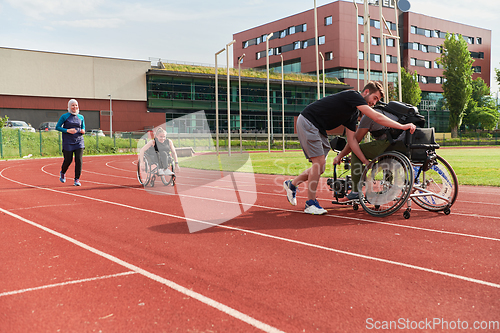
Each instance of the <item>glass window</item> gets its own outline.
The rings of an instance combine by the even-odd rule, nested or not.
[[[326,60],[333,60],[333,52],[326,52],[325,57],[326,55]]]
[[[244,41],[246,42],[243,42],[243,48],[247,48],[248,46],[248,41]]]
[[[278,47],[274,49],[274,54],[277,55],[281,54],[281,47]]]
[[[481,37],[477,37],[476,40],[477,40],[477,44],[482,44],[482,38]]]
[[[261,37],[259,37],[256,39],[256,43],[257,45],[261,43]]]
[[[391,38],[387,39],[386,38],[386,42],[387,46],[392,47],[394,47],[395,40],[393,39],[389,39]]]
[[[439,68],[439,66],[437,62],[435,61],[432,63],[434,64],[434,68],[437,68],[435,69]]]
[[[359,51],[358,54],[358,59],[360,60],[364,60],[364,53],[363,51]]]
[[[379,42],[379,37],[371,37],[371,44],[373,45],[377,45],[381,44]]]
[[[431,62],[429,61],[425,61],[424,66],[426,68],[431,68]]]
[[[304,49],[308,47],[308,41],[304,41],[302,44],[302,48]]]
[[[439,30],[434,30],[432,33],[432,37],[437,38],[439,38]]]
[[[410,58],[410,65],[412,66],[416,66],[416,58]]]
[[[380,63],[381,61],[381,55],[375,54],[373,54],[373,61],[377,62],[375,63]]]
[[[415,26],[411,26],[411,34],[416,34],[417,32],[417,27]]]
[[[363,42],[364,44],[364,34],[361,34],[360,38],[360,42]]]
[[[431,31],[426,29],[425,28],[424,35],[427,37],[431,37]]]
[[[307,31],[307,24],[303,24],[302,27],[302,31],[305,32]]]
[[[261,38],[263,43],[265,43],[267,39],[267,35],[262,35]]]
[[[295,34],[295,26],[290,27],[288,29],[288,33],[289,35],[294,34]]]
[[[425,84],[427,84],[427,77],[423,76],[421,76],[421,82]]]
[[[293,49],[295,50],[300,49],[300,44],[302,44],[298,41],[296,42],[294,42],[293,45]]]
[[[422,48],[422,52],[427,53],[428,53],[428,47],[426,45],[422,45],[421,50]]]
[[[286,30],[282,30],[281,32],[280,30],[280,38],[282,38],[286,37]]]
[[[364,20],[362,16],[358,16],[358,23],[359,25],[363,25]]]
[[[327,26],[332,24],[332,16],[327,16],[329,17],[325,17],[325,25]]]
[[[370,19],[370,26],[377,28],[375,29],[380,29],[380,21],[376,20]]]
[[[325,44],[325,36],[322,36],[318,37],[318,45],[322,45]]]
[[[441,77],[436,77],[436,82],[437,84],[441,84]]]
[[[413,50],[419,50],[419,45],[420,47],[419,43],[413,43]]]

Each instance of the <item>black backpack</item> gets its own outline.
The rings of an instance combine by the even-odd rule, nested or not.
[[[396,101],[391,101],[388,103],[383,103],[381,102],[374,107],[374,109],[382,110],[397,116],[398,119],[396,121],[402,124],[413,123],[418,127],[423,128],[425,124],[425,117],[419,113],[418,109],[413,105]],[[396,129],[390,128],[388,129],[384,129],[372,132],[371,134],[377,137],[387,133],[388,140],[392,143],[404,131]]]

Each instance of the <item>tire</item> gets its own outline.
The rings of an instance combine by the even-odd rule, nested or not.
[[[137,165],[137,176],[138,180],[141,185],[146,186],[148,185],[151,179],[151,165],[146,155],[143,159],[142,162],[139,158]],[[143,166],[144,166],[143,170],[141,170],[142,165]]]
[[[447,161],[438,155],[436,155],[436,164],[431,166],[429,170],[425,171],[421,171],[417,179],[414,180],[413,193],[411,197],[416,204],[425,209],[431,211],[449,211],[451,206],[454,204],[458,194],[458,180],[454,171]],[[426,193],[430,195],[422,195]]]
[[[413,169],[407,157],[400,153],[394,151],[381,154],[370,162],[363,172],[360,183],[360,203],[365,211],[373,216],[380,217],[385,217],[394,213],[400,209],[402,205],[406,203],[410,195],[412,189]]]

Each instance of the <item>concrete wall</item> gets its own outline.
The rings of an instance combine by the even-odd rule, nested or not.
[[[63,54],[4,48],[0,48],[0,95],[13,95],[70,98],[106,99],[110,93],[113,99],[141,101],[147,101],[146,73],[150,67],[150,61],[127,60]]]

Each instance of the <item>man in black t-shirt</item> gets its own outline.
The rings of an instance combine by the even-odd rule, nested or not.
[[[405,130],[409,129],[412,134],[415,130],[415,124],[402,125],[375,111],[371,107],[384,97],[383,89],[380,83],[371,81],[363,88],[362,93],[351,90],[344,91],[325,97],[310,104],[302,111],[297,120],[296,128],[300,143],[306,158],[312,163],[311,167],[292,180],[287,180],[283,184],[289,202],[293,205],[297,205],[296,196],[297,185],[308,180],[308,199],[305,204],[305,212],[311,214],[324,214],[328,212],[320,206],[316,198],[316,191],[321,174],[325,171],[326,160],[330,147],[326,131],[331,130],[341,125],[345,126],[347,141],[353,153],[365,164],[369,162],[363,154],[355,137],[357,121],[360,112],[378,123],[388,127]]]

